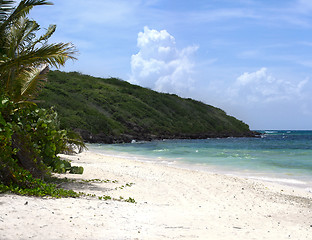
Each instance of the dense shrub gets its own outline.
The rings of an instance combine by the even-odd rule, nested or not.
[[[62,152],[71,150],[73,144],[83,147],[83,143],[76,139],[67,137],[70,135],[66,130],[60,130],[56,112],[52,109],[47,110],[38,108],[35,104],[29,103],[20,104],[15,103],[4,97],[0,97],[0,181],[2,184],[2,191],[7,190],[22,193],[27,189],[29,193],[38,195],[55,194],[56,189],[52,185],[46,184],[42,180],[53,172],[64,173],[68,171],[75,173],[82,173],[83,170],[77,171],[77,167],[72,167],[68,161],[62,160],[56,155]]]

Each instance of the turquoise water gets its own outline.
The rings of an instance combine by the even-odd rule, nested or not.
[[[189,168],[214,172],[218,172],[280,183],[294,185],[312,190],[312,131],[259,131],[263,134],[261,138],[237,138],[215,139],[191,140],[167,140],[147,142],[137,142],[126,144],[88,144],[89,150],[108,155],[116,155],[133,158],[145,161],[151,161],[168,164],[174,164]]]

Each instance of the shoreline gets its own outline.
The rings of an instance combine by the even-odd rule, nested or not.
[[[61,157],[72,160],[72,165],[83,166],[85,171],[82,175],[63,174],[58,176],[65,178],[85,180],[92,179],[111,180],[107,182],[70,182],[62,184],[63,188],[68,188],[99,196],[108,195],[114,198],[133,198],[137,204],[110,200],[106,201],[93,197],[84,197],[75,199],[65,198],[61,199],[43,198],[37,198],[5,194],[0,194],[0,234],[3,239],[154,239],[310,239],[312,230],[312,194],[301,189],[255,180],[181,168],[170,165],[158,164],[111,156],[107,156],[90,152],[85,152],[77,155]]]
[[[197,171],[206,172],[210,174],[216,173],[221,175],[225,175],[234,177],[251,179],[257,181],[292,187],[298,188],[308,192],[312,193],[312,176],[301,175],[301,177],[291,174],[288,175],[281,172],[263,172],[254,170],[244,169],[230,169],[230,166],[224,166],[210,165],[202,163],[194,163],[177,161],[176,159],[170,159],[170,158],[146,156],[123,152],[121,153],[113,150],[107,151],[93,149],[89,151],[108,157],[114,157],[127,159],[135,161],[145,162],[149,162],[157,164],[171,166],[179,168],[187,169],[193,171]],[[89,147],[93,145],[90,143]]]
[[[167,140],[179,140],[202,139],[206,139],[213,138],[211,139],[224,138],[261,138],[262,134],[260,132],[252,130],[240,133],[231,132],[215,133],[217,132],[205,133],[199,133],[195,134],[187,133],[163,134],[164,133],[154,134],[132,134],[128,133],[117,136],[108,136],[102,133],[93,134],[89,131],[80,129],[75,129],[82,137],[85,142],[92,144],[97,144],[95,143],[104,144],[115,144],[130,143],[134,141],[140,142],[145,141],[149,142],[152,141],[157,141],[166,139]]]

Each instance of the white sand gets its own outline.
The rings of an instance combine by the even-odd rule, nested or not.
[[[122,197],[126,198],[130,197],[136,200],[137,204],[109,200],[105,201],[97,198],[87,197],[75,199],[59,199],[26,197],[8,194],[0,195],[0,239],[141,239],[272,239],[276,240],[287,239],[312,239],[312,194],[299,189],[258,182],[252,180],[177,168],[157,164],[104,156],[89,152],[73,156],[66,156],[76,165],[83,166],[85,170],[84,175],[76,175],[66,174],[66,178],[115,180],[119,183],[68,183],[65,187],[98,195],[109,195],[116,198]],[[128,183],[136,183],[130,187],[120,188]]]

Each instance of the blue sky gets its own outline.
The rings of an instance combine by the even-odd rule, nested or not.
[[[35,7],[30,16],[38,21],[43,28],[51,24],[57,24],[57,30],[52,40],[58,42],[72,42],[79,51],[78,61],[67,63],[63,71],[77,71],[99,77],[117,77],[130,82],[162,92],[174,93],[184,97],[190,97],[220,108],[249,124],[251,129],[312,129],[312,0],[277,0],[273,1],[255,0],[200,0],[194,1],[178,0],[116,0],[112,1],[100,0],[54,0],[54,5]]]

